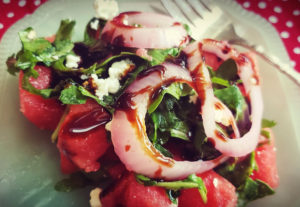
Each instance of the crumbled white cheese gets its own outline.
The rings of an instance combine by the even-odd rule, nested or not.
[[[93,189],[90,193],[90,206],[93,207],[102,207],[102,205],[100,199],[100,195],[102,191],[102,189],[98,188]]]
[[[97,88],[95,92],[97,97],[101,100],[110,93],[113,94],[117,92],[120,88],[120,82],[119,82],[121,79],[126,73],[134,64],[131,60],[127,59],[113,63],[111,66],[108,71],[109,77],[105,79],[100,78],[100,80],[96,74],[92,74],[91,76]]]
[[[97,30],[98,29],[99,21],[100,20],[96,19],[90,23],[90,28],[94,30]]]
[[[80,61],[81,60],[79,56],[75,56],[75,55],[70,54],[66,56],[66,67],[71,68],[78,68],[78,64]]]
[[[113,78],[120,80],[126,71],[133,65],[135,64],[129,59],[126,59],[121,61],[115,62],[113,63],[109,69],[109,75],[112,79]]]
[[[96,12],[96,17],[99,18],[105,19],[107,20],[111,19],[119,13],[118,3],[114,0],[95,0],[94,3],[94,8]]]
[[[32,30],[28,33],[27,38],[30,40],[32,40],[36,38],[37,36],[35,31],[33,30]]]
[[[79,77],[83,80],[85,80],[89,78],[87,75],[83,74]]]

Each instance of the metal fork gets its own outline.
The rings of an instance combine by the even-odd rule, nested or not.
[[[238,45],[247,49],[255,53],[256,54],[294,82],[300,87],[300,74],[295,71],[292,67],[287,64],[281,63],[279,58],[276,57],[267,53],[262,46],[252,44],[248,41],[240,36],[238,34],[236,30],[237,26],[233,24],[231,19],[211,0],[161,0],[161,2],[171,16],[172,16],[178,21],[182,22],[190,26],[191,32],[191,36],[196,40],[200,40],[204,38],[216,38],[226,40],[229,44]]]

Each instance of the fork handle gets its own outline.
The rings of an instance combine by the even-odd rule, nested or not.
[[[274,67],[280,72],[286,76],[296,84],[300,87],[300,73],[296,72],[292,67],[287,64],[280,62],[279,58],[275,57],[277,56],[270,55],[264,52],[259,51],[259,49],[255,46],[251,46],[242,42],[238,41],[230,40],[232,41],[229,41],[230,44],[237,45],[245,48],[249,50],[259,56],[268,63]]]

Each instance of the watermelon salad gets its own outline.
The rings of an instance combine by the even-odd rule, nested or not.
[[[62,20],[55,35],[47,37],[37,37],[35,30],[31,27],[19,32],[22,49],[7,59],[8,72],[19,77],[20,110],[28,120],[41,129],[53,131],[51,141],[57,148],[60,155],[61,172],[68,175],[66,179],[57,182],[55,190],[67,192],[88,186],[92,186],[90,205],[108,207],[124,206],[129,207],[165,207],[169,206],[190,207],[210,206],[215,207],[245,206],[251,201],[273,194],[278,182],[274,136],[271,130],[275,122],[262,118],[263,108],[261,89],[261,80],[255,59],[250,53],[240,53],[225,41],[206,39],[198,42],[190,37],[188,26],[180,23],[166,15],[144,12],[123,12],[108,21],[102,18],[93,18],[87,23],[82,40],[75,42],[71,39],[75,21]]]

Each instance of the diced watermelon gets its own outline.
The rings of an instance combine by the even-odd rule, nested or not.
[[[114,186],[112,190],[101,198],[101,202],[103,207],[114,207],[118,206],[129,207],[166,207],[177,206],[172,204],[168,197],[164,188],[153,186],[145,186],[137,182],[133,173],[129,173],[129,174],[125,176]]]
[[[111,177],[112,179],[117,180],[115,179],[120,179],[125,172],[127,172],[126,169],[126,168],[119,158],[116,154],[112,145],[109,148],[101,158],[101,164],[105,165],[106,166],[105,168]]]
[[[112,186],[101,194],[101,201],[102,207],[111,207],[122,206],[126,207],[123,205],[122,205],[124,201],[124,194],[127,184],[128,186],[129,178],[131,176],[127,175],[125,176],[124,176],[119,180]]]
[[[80,170],[64,153],[60,153],[60,159],[61,167],[61,171],[65,174],[70,174],[72,173]]]
[[[53,98],[47,99],[35,94],[33,94],[23,89],[22,86],[23,73],[21,70],[19,77],[19,90],[20,106],[20,110],[24,115],[27,119],[41,129],[55,130],[59,121],[64,111],[65,107],[57,100]],[[35,69],[39,74],[38,78],[30,77],[29,81],[35,88],[40,89],[45,89],[49,87],[52,78],[51,69],[47,67],[41,66],[36,66]]]
[[[274,188],[278,187],[279,183],[279,179],[277,167],[276,162],[276,149],[274,145],[274,135],[270,129],[264,129],[267,130],[270,134],[270,143],[263,144],[262,146],[258,147],[255,151],[255,159],[258,167],[258,171],[254,170],[251,176],[252,179],[258,179],[263,181],[267,183],[270,187]]]
[[[228,181],[224,178],[212,170],[199,175],[198,176],[202,178],[204,182],[207,189],[207,203],[205,204],[202,199],[198,190],[194,188],[190,189],[185,189],[181,191],[181,195],[179,197],[179,203],[178,207],[206,207],[204,206],[211,207],[235,207],[237,203],[237,196],[235,192],[235,187]]]
[[[107,139],[105,127],[105,123],[110,119],[110,115],[97,103],[89,98],[85,104],[71,105],[70,109],[63,122],[60,129],[58,137],[58,143],[57,145],[63,159],[61,161],[61,168],[64,173],[71,173],[72,169],[75,170],[77,169],[72,167],[70,164],[64,160],[66,158],[76,166],[80,169],[89,172],[97,171],[100,167],[98,160],[106,151],[110,145]]]

